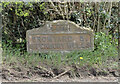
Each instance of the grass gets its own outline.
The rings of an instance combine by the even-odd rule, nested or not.
[[[117,48],[114,46],[110,46],[110,47],[102,52],[101,50],[89,51],[75,51],[68,53],[64,54],[58,53],[50,52],[47,54],[44,53],[40,54],[38,53],[34,54],[30,54],[26,52],[21,54],[20,50],[18,49],[14,49],[10,47],[4,47],[2,55],[3,57],[3,62],[8,63],[8,64],[11,63],[15,63],[19,62],[23,65],[31,67],[29,66],[36,66],[40,64],[38,63],[45,64],[50,66],[59,67],[65,65],[66,67],[66,65],[70,66],[71,64],[75,64],[79,66],[89,65],[88,64],[91,66],[95,64],[99,64],[97,65],[102,66],[106,63],[107,60],[116,60],[117,62],[118,51],[117,53]],[[80,59],[81,56],[84,59]]]
[[[38,66],[42,66],[44,68],[49,67],[46,69],[51,68],[56,68],[58,69],[68,67],[74,65],[79,66],[77,67],[87,66],[101,68],[109,68],[118,69],[118,52],[117,45],[115,43],[111,43],[110,39],[108,39],[108,37],[103,34],[102,35],[96,34],[95,39],[95,46],[95,50],[91,51],[74,51],[67,53],[64,54],[60,53],[48,52],[50,53],[30,53],[32,54],[25,52],[21,52],[19,48],[14,48],[7,44],[3,44],[2,63],[4,64],[11,65],[11,63],[13,67],[22,66],[28,68],[33,68]],[[87,67],[88,69],[90,68],[88,67]],[[115,42],[117,42],[116,40]],[[81,58],[83,59],[80,59]]]

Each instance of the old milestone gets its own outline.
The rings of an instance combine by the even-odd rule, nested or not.
[[[65,52],[77,50],[93,50],[94,48],[94,37],[93,32],[90,28],[80,27],[76,24],[74,22],[63,20],[55,20],[57,21],[47,22],[46,21],[46,25],[42,26],[44,27],[37,28],[30,30],[28,30],[26,34],[27,42],[27,51],[30,52],[45,52],[54,51]]]

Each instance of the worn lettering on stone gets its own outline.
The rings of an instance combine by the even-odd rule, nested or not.
[[[94,48],[94,42],[93,31],[89,28],[82,28],[80,27],[76,24],[70,21],[62,20],[56,20],[58,21],[49,22],[48,21],[44,27],[43,27],[30,30],[28,30],[26,34],[27,42],[27,51],[30,52],[41,52],[56,51],[60,51],[65,52],[65,51],[82,50],[93,50]]]

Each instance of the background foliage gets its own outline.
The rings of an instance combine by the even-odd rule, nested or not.
[[[102,32],[107,35],[110,35],[112,40],[112,41],[116,40],[118,33],[117,34],[118,22],[118,3],[114,2],[108,2],[94,3],[96,2],[91,3],[87,3],[69,2],[65,3],[55,2],[39,2],[35,3],[27,2],[3,2],[2,18],[3,24],[3,38],[2,38],[5,43],[9,43],[13,44],[15,47],[19,47],[26,48],[26,31],[35,28],[37,28],[44,25],[46,21],[59,20],[59,19],[68,20],[74,21],[77,24],[81,26],[90,27],[95,31],[93,32]],[[15,45],[16,44],[21,44],[19,45]]]
[[[83,72],[84,70],[86,75],[86,71],[94,75],[94,76],[102,74],[108,74],[113,73],[111,74],[116,75],[116,72],[118,68],[118,39],[117,41],[118,35],[118,3],[113,2],[113,3],[109,2],[93,3],[76,3],[78,2],[64,3],[59,2],[57,3],[49,2],[45,3],[41,2],[42,3],[18,2],[11,3],[9,2],[4,2],[2,6],[3,6],[2,15],[3,26],[2,37],[2,45],[3,49],[2,56],[2,61],[3,67],[5,67],[8,69],[3,70],[4,75],[6,70],[8,74],[5,76],[8,77],[9,75],[10,79],[14,79],[13,77],[14,71],[10,71],[11,67],[13,67],[15,71],[15,77],[16,79],[16,70],[21,69],[19,73],[23,72],[28,77],[35,76],[34,72],[38,76],[47,77],[51,76],[51,73],[55,73],[52,76],[53,77],[57,76],[62,73],[58,73],[63,69],[63,73],[69,70],[70,70],[70,74],[77,77],[81,77],[81,73],[85,73]],[[64,54],[51,52],[47,53],[27,53],[25,47],[26,49],[26,31],[31,29],[40,27],[44,25],[46,21],[59,20],[59,19],[66,20],[70,20],[74,22],[80,26],[89,27],[94,30],[95,34],[94,37],[94,48],[96,48],[92,51],[75,51],[68,53]],[[13,74],[12,74],[8,72],[12,72]]]

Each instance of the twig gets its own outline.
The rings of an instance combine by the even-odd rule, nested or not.
[[[61,12],[61,14],[64,20],[64,12],[61,7],[59,2],[58,5],[58,6]]]
[[[39,66],[39,67],[50,74],[52,74],[53,78],[55,75],[52,71],[46,69],[46,68]]]
[[[108,24],[110,25],[111,14],[112,6],[112,2],[110,2],[110,6],[109,15],[110,17],[108,19]],[[108,34],[109,30],[108,32],[107,30],[107,36]]]
[[[107,19],[108,18],[105,18],[103,26],[103,30],[105,30],[105,26]],[[103,9],[105,10],[105,4],[107,3],[104,3],[104,5]],[[108,7],[106,11],[107,13],[108,11]]]
[[[100,15],[99,14],[100,4],[98,2],[97,7],[98,16],[98,20],[97,31],[101,32],[100,31]]]
[[[57,8],[51,0],[49,0],[49,1],[54,9],[55,9],[56,12],[63,17],[65,16],[63,15],[61,15],[61,14]]]
[[[53,77],[56,78],[57,78],[65,74],[69,71],[71,70],[70,69],[66,70],[66,71],[62,73],[57,76]]]

